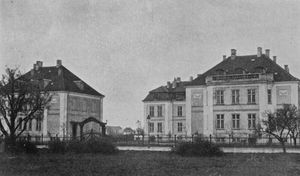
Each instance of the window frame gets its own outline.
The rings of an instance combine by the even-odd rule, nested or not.
[[[232,129],[240,129],[240,114],[234,113],[236,114],[232,114]]]
[[[155,109],[154,106],[150,105],[152,106],[149,106],[149,115],[150,117],[154,117],[155,116],[154,109]]]
[[[157,131],[158,133],[162,133],[164,131],[162,129],[164,128],[162,127],[162,125],[163,127],[162,122],[158,122],[157,125]]]
[[[267,89],[267,95],[268,101],[267,99],[268,103],[268,104],[272,104],[272,90],[271,89]]]
[[[149,128],[148,126],[149,132],[149,133],[153,133],[154,131],[154,123],[153,122],[149,122]]]
[[[224,105],[224,90],[215,90],[216,101],[216,105]]]
[[[256,104],[256,89],[247,89],[247,92],[248,102],[246,103],[251,104]]]
[[[162,105],[158,105],[160,106],[157,106],[157,116],[159,117],[163,117],[163,109]]]
[[[216,129],[222,130],[223,128],[224,130],[224,114],[217,114],[216,117]]]
[[[238,89],[232,89],[231,94],[232,92],[232,104],[239,104],[240,102],[239,103],[240,95],[240,90]]]
[[[256,127],[256,114],[254,113],[249,113],[248,116],[248,129],[255,129]]]
[[[177,132],[183,132],[183,123],[182,122],[178,122],[177,125]]]
[[[183,106],[177,106],[177,115],[178,117],[182,117],[183,115]]]

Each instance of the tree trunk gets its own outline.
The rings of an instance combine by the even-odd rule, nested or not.
[[[6,137],[5,145],[5,149],[9,152],[10,152],[14,153],[16,150],[16,135],[13,133]]]
[[[283,153],[286,153],[286,150],[285,141],[280,141],[283,151]]]
[[[297,145],[297,137],[294,137],[293,140],[294,147],[295,146]]]

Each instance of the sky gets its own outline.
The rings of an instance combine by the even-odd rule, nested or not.
[[[136,122],[143,119],[143,100],[149,91],[167,83],[177,77],[187,81],[191,75],[195,77],[222,61],[222,55],[230,56],[230,49],[237,49],[237,55],[257,54],[257,47],[271,50],[271,56],[276,55],[278,65],[289,65],[290,71],[294,76],[300,78],[300,1],[264,0],[184,0],[62,0],[58,1],[50,0],[0,0],[0,74],[3,74],[6,66],[11,67],[19,66],[23,73],[29,71],[37,60],[42,60],[45,66],[55,66],[57,59],[61,59],[63,65],[105,96],[104,101],[104,121],[108,120],[108,125],[136,128]]]

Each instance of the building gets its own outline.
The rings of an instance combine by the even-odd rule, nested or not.
[[[43,117],[39,119],[30,120],[27,124],[26,131],[22,134],[34,136],[40,135],[47,136],[70,137],[76,137],[91,131],[96,132],[105,132],[105,123],[103,123],[103,101],[104,95],[103,95],[91,87],[61,64],[62,60],[57,60],[56,66],[44,67],[42,62],[38,61],[31,70],[23,75],[26,78],[33,80],[39,80],[43,82],[44,89],[48,90],[52,97],[49,107],[44,110]],[[23,127],[21,124],[19,131]],[[23,118],[21,114],[19,118]]]
[[[172,86],[172,89],[167,85],[149,92],[148,96],[144,100],[144,119],[147,132],[155,134],[167,135],[168,133],[177,134],[182,129],[186,135],[199,134],[206,136],[228,137],[228,135],[243,136],[248,136],[254,133],[255,126],[265,117],[264,113],[267,111],[274,111],[283,104],[293,104],[299,107],[299,79],[291,75],[287,64],[283,68],[276,63],[276,56],[270,59],[270,50],[266,49],[265,53],[262,53],[262,48],[258,46],[257,54],[253,55],[238,56],[235,49],[231,49],[231,56],[227,57],[223,55],[223,60],[218,64],[204,73],[199,75],[193,80],[187,83],[183,82],[181,87]],[[174,100],[174,91],[180,88],[182,96],[180,102],[176,98],[176,92]],[[182,109],[182,117],[179,121],[177,114],[181,114]],[[182,105],[182,108],[177,107]]]
[[[107,126],[106,129],[106,134],[109,135],[113,136],[122,135],[123,133],[123,131],[121,127],[119,126]]]

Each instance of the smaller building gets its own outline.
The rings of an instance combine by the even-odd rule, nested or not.
[[[109,135],[114,136],[118,135],[122,135],[123,131],[121,127],[119,126],[107,126],[106,129],[106,134]]]

